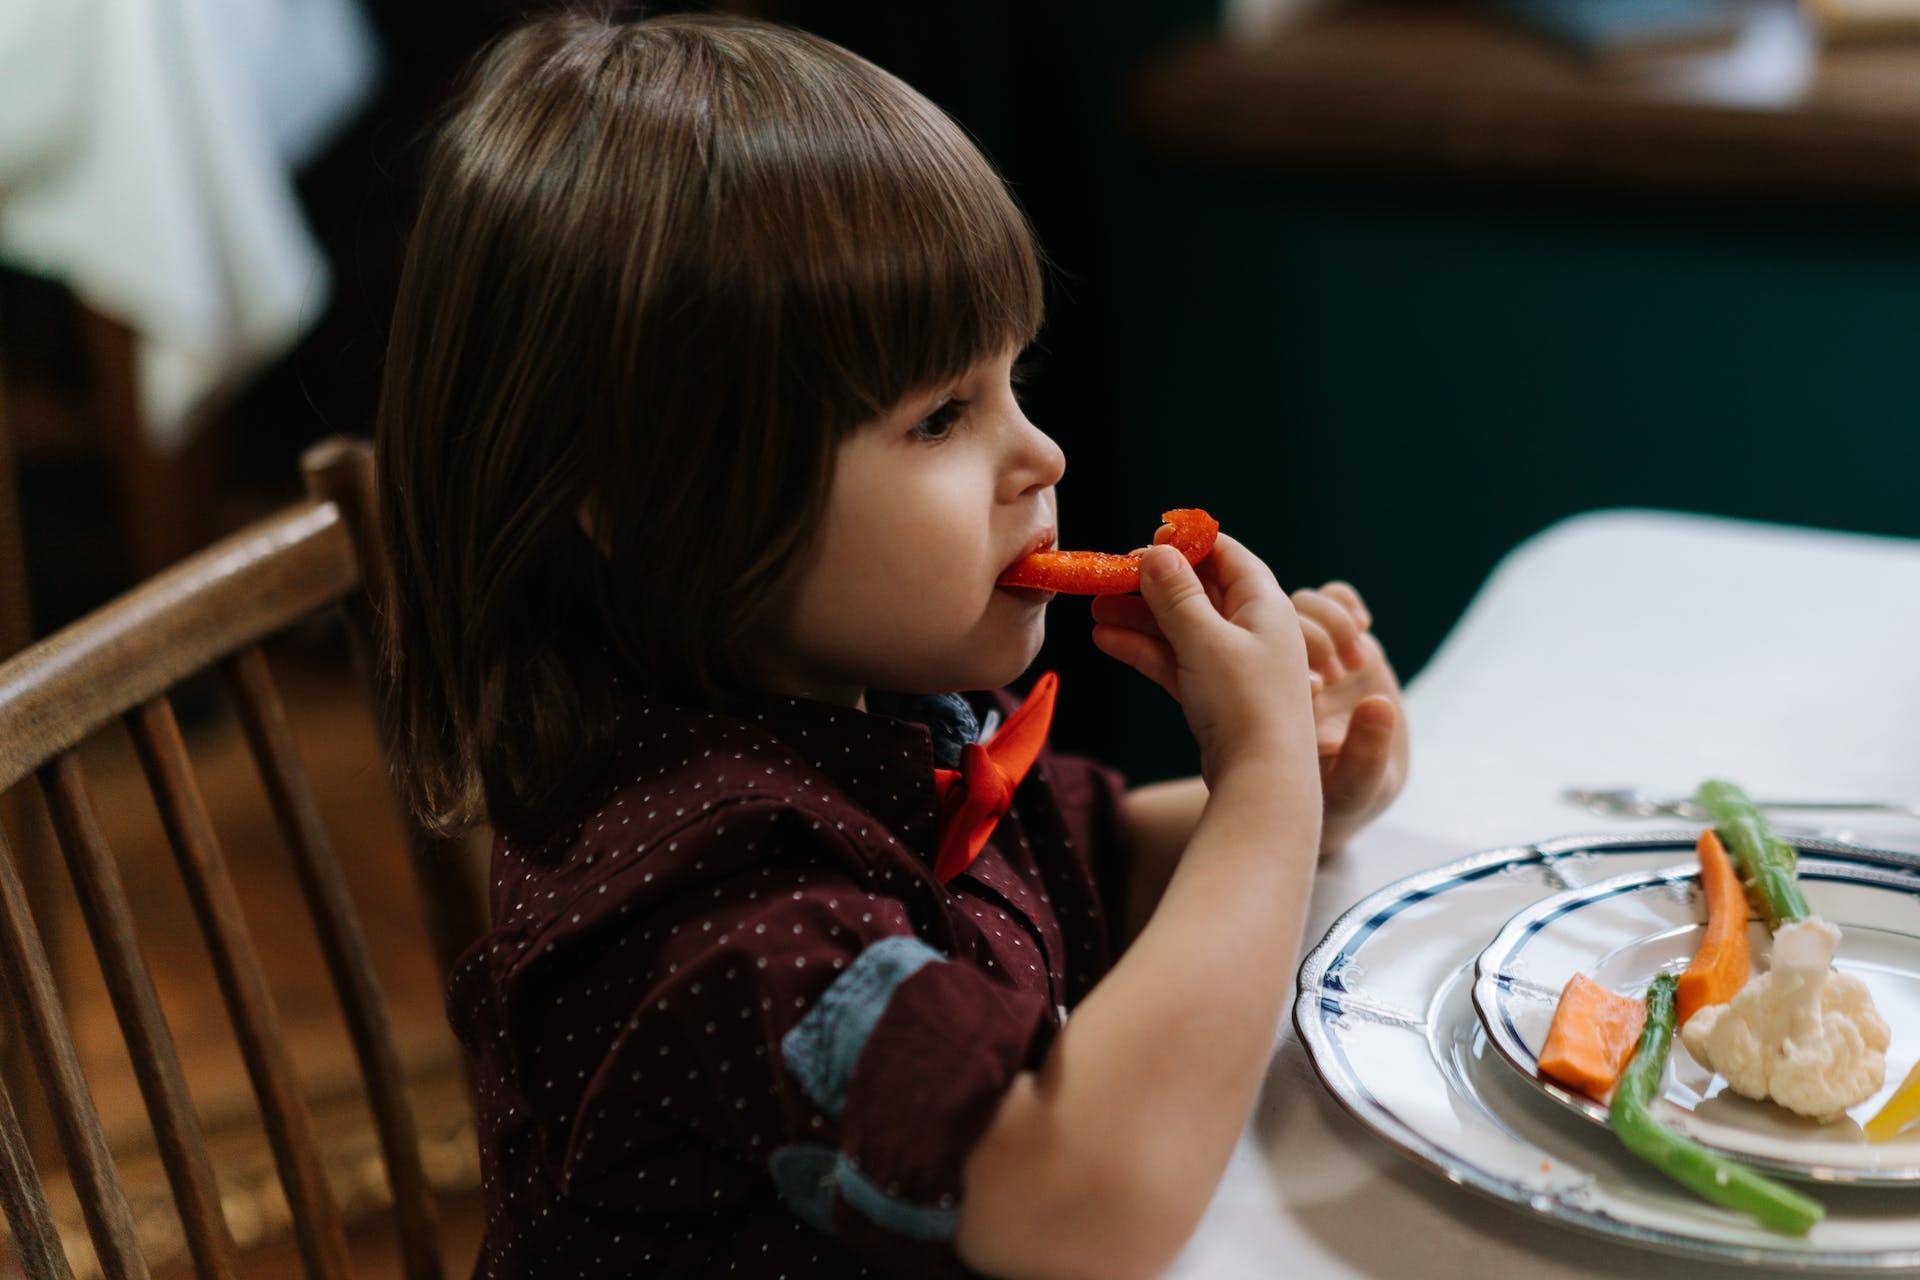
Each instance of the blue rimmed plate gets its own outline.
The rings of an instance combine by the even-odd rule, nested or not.
[[[1784,1176],[1829,1183],[1884,1184],[1920,1182],[1920,1132],[1910,1131],[1884,1143],[1868,1143],[1860,1127],[1892,1093],[1920,1052],[1920,871],[1850,858],[1808,857],[1801,864],[1799,880],[1813,910],[1843,930],[1835,967],[1862,978],[1894,1034],[1883,1089],[1839,1118],[1820,1123],[1735,1095],[1676,1040],[1663,1097],[1654,1106],[1661,1121],[1702,1143]],[[1561,1105],[1601,1125],[1608,1123],[1606,1106],[1543,1077],[1537,1064],[1561,987],[1579,971],[1619,994],[1640,994],[1658,972],[1684,970],[1705,930],[1697,863],[1621,875],[1544,898],[1514,916],[1480,955],[1472,1003],[1494,1047],[1525,1077]],[[1765,971],[1771,938],[1764,925],[1753,921],[1748,928],[1756,972]]]
[[[1665,1252],[1784,1270],[1883,1271],[1920,1266],[1920,1197],[1912,1186],[1833,1186],[1818,1191],[1829,1215],[1804,1238],[1772,1234],[1745,1217],[1700,1201],[1627,1153],[1610,1133],[1575,1117],[1512,1067],[1492,1045],[1471,1002],[1477,957],[1507,921],[1545,897],[1630,872],[1657,872],[1693,858],[1694,831],[1560,840],[1481,853],[1398,881],[1362,900],[1341,917],[1302,963],[1293,1020],[1316,1071],[1333,1097],[1361,1123],[1420,1163],[1455,1183],[1566,1227]],[[1795,837],[1803,856],[1920,873],[1920,857]],[[1900,1071],[1911,1057],[1912,1029],[1897,1027],[1890,1069]]]

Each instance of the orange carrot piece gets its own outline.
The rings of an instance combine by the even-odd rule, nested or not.
[[[1139,591],[1141,553],[1112,554],[1102,552],[1046,550],[1029,554],[1009,567],[998,580],[1000,585],[1088,595],[1124,594]],[[1198,564],[1210,554],[1221,526],[1202,509],[1176,509],[1163,513],[1163,526],[1154,533],[1154,544],[1172,543],[1191,564]]]
[[[1676,996],[1676,1022],[1680,1027],[1701,1007],[1729,1002],[1747,981],[1750,969],[1750,952],[1747,931],[1749,907],[1746,892],[1716,831],[1710,827],[1702,831],[1696,845],[1708,918],[1706,933],[1690,965],[1678,981]]]
[[[1599,1099],[1613,1086],[1636,1050],[1646,1016],[1646,1002],[1616,995],[1582,974],[1577,974],[1563,988],[1539,1061],[1541,1071],[1555,1080]]]

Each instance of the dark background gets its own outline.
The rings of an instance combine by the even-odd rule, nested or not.
[[[1211,2],[1111,5],[1079,0],[850,3],[769,0],[756,11],[821,33],[892,69],[954,114],[1003,169],[1055,265],[1030,412],[1069,454],[1061,501],[1066,544],[1117,549],[1142,543],[1165,507],[1202,504],[1267,558],[1290,588],[1344,576],[1365,592],[1403,679],[1416,674],[1500,555],[1560,517],[1601,506],[1652,506],[1883,533],[1920,535],[1913,483],[1920,388],[1912,359],[1920,248],[1912,217],[1891,209],[1371,175],[1221,166],[1145,148],[1120,103],[1135,67],[1211,30]],[[308,215],[336,265],[336,296],[316,331],[245,396],[207,446],[214,525],[297,494],[298,450],[327,433],[368,433],[423,131],[461,62],[525,6],[369,3],[393,72],[378,102],[300,178]],[[1066,679],[1055,741],[1114,759],[1142,778],[1192,769],[1191,742],[1168,699],[1091,649],[1084,600],[1058,601],[1044,660]],[[129,582],[97,464],[69,458],[26,464],[28,539],[43,630]],[[56,381],[79,376],[76,347],[42,285],[8,276],[11,363]]]

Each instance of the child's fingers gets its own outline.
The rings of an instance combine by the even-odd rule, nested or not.
[[[1164,638],[1150,607],[1143,598],[1136,595],[1095,596],[1090,609],[1095,622],[1126,627],[1159,638]]]
[[[1386,776],[1391,761],[1392,745],[1398,714],[1392,699],[1378,694],[1362,700],[1352,712],[1346,739],[1333,763],[1323,776],[1325,802],[1328,810],[1362,811],[1372,802]]]
[[[1199,565],[1196,570],[1209,599],[1218,611],[1225,613],[1223,589],[1207,574],[1199,571]],[[1154,546],[1170,539],[1172,532],[1172,526],[1164,523],[1156,533]],[[1131,554],[1142,554],[1147,548],[1137,548]]]
[[[1212,552],[1195,567],[1195,571],[1208,588],[1208,594],[1222,615],[1243,625],[1252,619],[1241,615],[1277,595],[1285,598],[1270,567],[1232,536],[1221,532],[1216,538]]]
[[[1352,585],[1342,580],[1335,580],[1324,584],[1320,589],[1321,593],[1335,600],[1352,613],[1357,624],[1363,629],[1371,626],[1371,614],[1362,597]]]
[[[1301,615],[1299,622],[1305,644],[1310,670],[1328,680],[1338,679],[1343,672],[1332,638],[1320,624],[1311,618]]]
[[[1097,648],[1138,671],[1158,684],[1178,700],[1177,667],[1171,647],[1163,640],[1151,638],[1138,631],[1112,624],[1100,623],[1092,629],[1092,638]]]
[[[1332,639],[1336,651],[1344,662],[1352,666],[1361,666],[1365,658],[1356,645],[1362,632],[1352,613],[1344,606],[1320,592],[1310,589],[1302,589],[1292,593],[1291,600],[1302,617],[1311,619],[1323,627]]]

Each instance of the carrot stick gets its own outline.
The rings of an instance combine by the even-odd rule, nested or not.
[[[1747,928],[1749,909],[1745,890],[1715,829],[1706,828],[1698,838],[1697,849],[1708,919],[1706,933],[1689,967],[1678,981],[1676,1002],[1678,1023],[1682,1026],[1699,1008],[1730,1001],[1749,978],[1750,958]]]
[[[1142,553],[1115,554],[1086,551],[1049,550],[1031,553],[1007,568],[998,581],[1000,585],[1090,595],[1125,594],[1139,590]],[[1198,564],[1210,554],[1219,531],[1219,523],[1203,510],[1191,508],[1163,512],[1163,526],[1154,534],[1153,543],[1172,543],[1191,564]]]
[[[1564,986],[1538,1062],[1542,1071],[1555,1080],[1600,1099],[1612,1087],[1636,1049],[1646,1017],[1645,1001],[1618,996],[1579,973]]]

